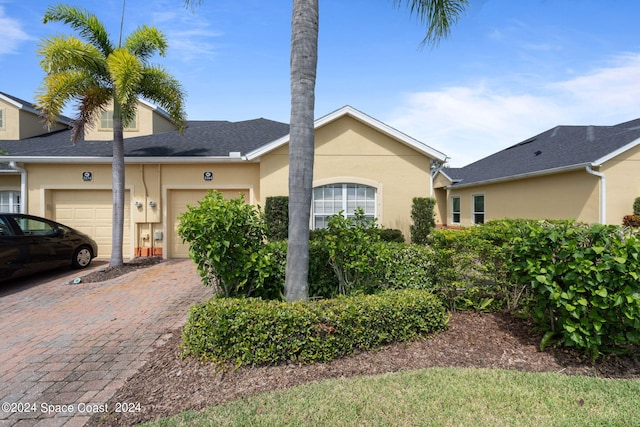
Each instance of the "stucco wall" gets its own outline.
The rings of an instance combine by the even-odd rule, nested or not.
[[[154,129],[154,111],[148,106],[139,102],[137,113],[137,119],[136,128],[133,130],[125,130],[123,134],[124,138],[151,135],[154,131],[171,130],[166,128],[166,124],[158,125],[160,129]],[[113,129],[99,129],[100,120],[98,115],[98,119],[95,126],[85,128],[85,140],[93,141],[94,140],[113,140]],[[108,111],[113,111],[113,107],[108,107]]]
[[[409,239],[410,214],[413,197],[428,197],[430,193],[429,182],[430,159],[406,145],[387,136],[351,117],[345,116],[316,130],[316,142],[314,172],[314,187],[334,183],[354,182],[371,186],[377,189],[378,214],[380,223],[386,227],[400,229]],[[262,198],[288,194],[288,146],[284,146],[262,157],[260,171]]]
[[[607,203],[607,223],[612,224],[620,225],[624,216],[633,213],[632,207],[635,198],[640,196],[640,145],[606,162],[600,171],[605,174],[607,191],[606,193]]]
[[[599,178],[589,175],[583,170],[579,171],[557,174],[474,187],[450,190],[448,200],[448,213],[447,224],[451,225],[451,198],[458,195],[461,199],[461,218],[460,225],[464,226],[473,225],[473,195],[485,194],[485,221],[506,218],[555,219],[575,219],[589,223],[599,222]]]

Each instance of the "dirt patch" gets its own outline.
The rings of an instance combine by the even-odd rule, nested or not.
[[[140,412],[102,415],[92,417],[87,425],[127,426],[176,414],[187,409],[198,410],[212,404],[217,404],[248,395],[297,386],[308,382],[334,378],[376,374],[433,367],[497,368],[533,372],[554,372],[566,374],[619,378],[640,378],[640,356],[612,356],[595,364],[576,353],[562,349],[551,349],[545,352],[538,351],[540,335],[535,333],[530,323],[510,315],[498,313],[489,314],[468,312],[452,313],[447,330],[431,338],[406,344],[389,345],[377,351],[363,352],[326,363],[308,365],[286,364],[274,366],[246,367],[219,373],[214,366],[202,363],[192,357],[181,359],[180,354],[181,333],[178,329],[167,342],[153,352],[144,367],[125,384],[110,401],[110,408],[117,402],[140,402]]]
[[[89,283],[100,282],[113,279],[138,269],[145,268],[155,265],[164,261],[164,259],[160,257],[138,257],[126,262],[124,262],[122,266],[115,267],[107,266],[80,277],[81,281],[84,283]]]

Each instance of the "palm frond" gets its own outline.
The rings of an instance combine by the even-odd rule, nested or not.
[[[122,108],[122,112],[123,124],[129,124],[135,115],[135,111],[137,99],[136,97],[143,75],[143,65],[139,58],[132,54],[125,48],[121,48],[115,50],[107,59],[107,63],[110,75],[113,81],[115,92],[114,94],[115,100]]]
[[[68,5],[59,4],[49,7],[45,13],[42,23],[55,22],[62,22],[69,25],[77,31],[82,37],[101,51],[106,58],[114,49],[105,27],[95,15],[85,9]]]
[[[41,67],[48,73],[54,73],[77,69],[84,70],[95,75],[103,78],[108,76],[105,59],[99,50],[92,45],[72,36],[60,36],[42,40],[37,51],[42,58],[40,62]]]
[[[84,135],[85,129],[95,127],[99,114],[109,106],[113,97],[113,93],[112,89],[95,85],[85,89],[81,95],[77,97],[78,101],[77,106],[77,114],[73,121],[71,141],[76,142]]]
[[[157,66],[148,66],[144,68],[143,77],[140,83],[140,95],[167,111],[173,122],[180,132],[184,131],[186,118],[186,113],[184,108],[185,98],[185,93],[179,82],[169,74],[161,67]]]
[[[165,56],[168,45],[165,35],[161,31],[154,27],[143,25],[137,29],[127,37],[124,47],[139,58],[144,62],[151,58],[156,52],[161,56]]]
[[[91,77],[79,70],[70,70],[53,74],[48,74],[44,79],[44,84],[36,96],[36,107],[40,110],[42,115],[47,123],[49,128],[60,115],[65,105],[70,101],[79,97],[90,83],[92,81]]]
[[[443,39],[449,36],[452,28],[456,24],[468,5],[469,0],[394,0],[394,5],[399,6],[405,4],[407,5],[412,16],[415,15],[419,20],[422,25],[426,26],[427,32],[422,44],[428,44],[435,46]]]

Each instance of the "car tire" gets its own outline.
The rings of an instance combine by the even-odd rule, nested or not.
[[[72,262],[72,267],[76,269],[80,269],[85,268],[89,266],[93,257],[91,249],[87,246],[82,246],[77,248],[73,255]]]

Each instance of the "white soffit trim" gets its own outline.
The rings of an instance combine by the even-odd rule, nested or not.
[[[640,144],[640,137],[622,147],[598,159],[590,164],[594,167],[599,167],[604,163],[631,149],[635,147]]]
[[[442,162],[446,161],[447,157],[444,153],[440,152],[425,144],[372,117],[367,115],[352,107],[347,105],[314,121],[314,129],[317,129],[342,117],[348,115],[393,138],[399,141],[421,153]],[[287,135],[247,154],[247,160],[253,160],[267,153],[288,143],[291,135]]]

